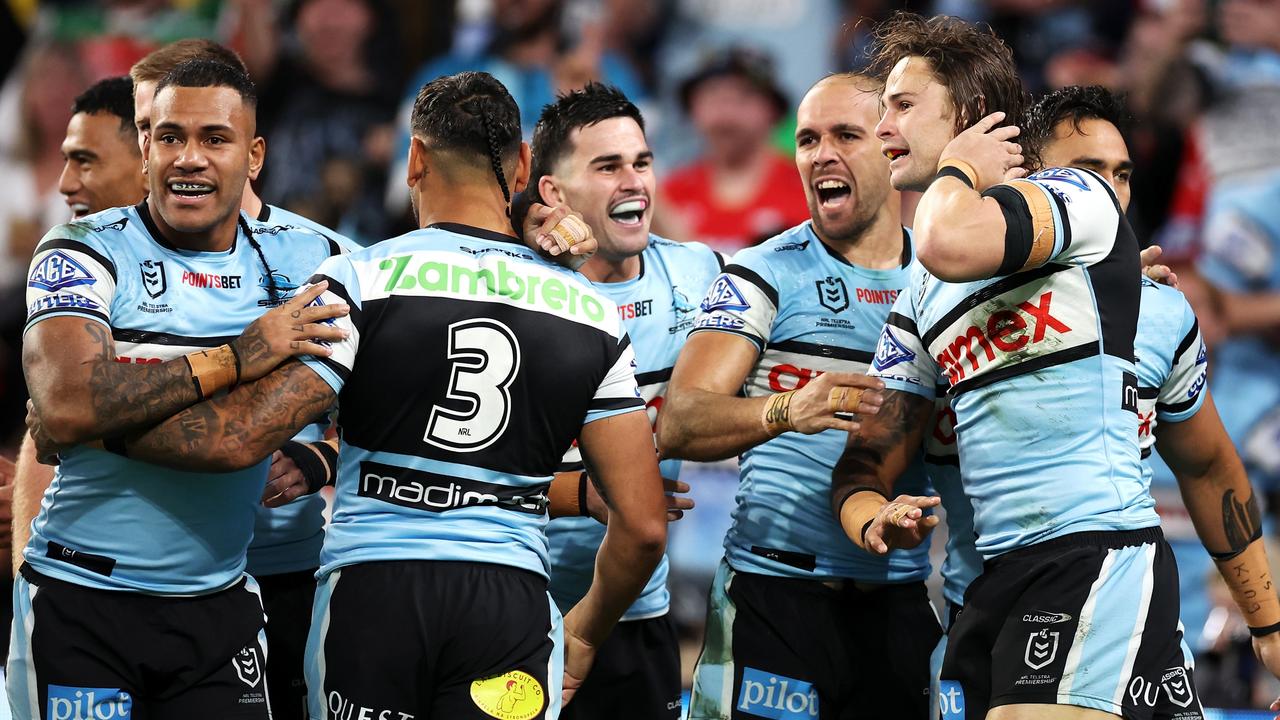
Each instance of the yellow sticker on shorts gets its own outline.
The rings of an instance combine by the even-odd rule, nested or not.
[[[545,704],[545,691],[537,680],[530,675],[521,671],[512,671],[500,675],[476,680],[471,683],[470,694],[474,703],[487,714],[500,720],[530,720],[541,714]]]

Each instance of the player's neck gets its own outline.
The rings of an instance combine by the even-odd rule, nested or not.
[[[250,183],[246,182],[245,189],[242,197],[241,210],[251,218],[259,218],[264,207],[264,203],[255,193]]]
[[[440,223],[455,223],[487,230],[509,236],[514,234],[506,206],[496,187],[473,187],[462,185],[448,186],[434,185],[425,189],[417,202],[419,227],[423,228]]]
[[[156,229],[162,237],[157,239],[162,240],[172,246],[184,250],[199,252],[225,252],[234,246],[238,230],[239,212],[235,212],[212,228],[202,232],[186,233],[172,228],[154,208],[148,208]]]
[[[642,264],[639,254],[620,258],[609,258],[598,252],[580,268],[580,272],[594,283],[617,283],[631,280],[639,276]]]
[[[836,239],[825,236],[815,223],[813,227],[815,232],[823,242],[838,253],[852,264],[864,268],[876,270],[897,268],[903,264],[903,230],[900,220],[900,214],[886,207],[874,217],[871,223],[860,233],[853,237]]]

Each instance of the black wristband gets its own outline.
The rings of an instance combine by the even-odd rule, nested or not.
[[[292,460],[302,473],[307,484],[308,494],[316,492],[328,482],[328,469],[325,462],[318,453],[306,444],[294,441],[288,441],[280,450],[284,455]]]
[[[1252,544],[1262,538],[1262,527],[1260,523],[1255,526],[1254,533],[1243,547],[1225,552],[1217,552],[1209,551],[1209,555],[1217,562],[1225,562],[1231,560],[1245,552]]]
[[[1280,622],[1268,626],[1257,628],[1251,626],[1247,627],[1249,632],[1252,637],[1259,638],[1267,636],[1280,631]]]
[[[960,180],[971,189],[975,187],[973,182],[966,173],[957,167],[949,165],[939,170],[935,177],[935,180],[944,177],[953,177]]]
[[[588,509],[588,491],[587,484],[589,481],[588,473],[584,470],[579,476],[578,497],[579,515],[585,517],[590,517],[590,513]]]
[[[838,521],[840,519],[842,508],[849,498],[858,493],[864,491],[872,491],[882,496],[887,502],[891,500],[883,491],[875,487],[866,485],[856,485],[843,490],[844,494],[839,503],[834,506],[835,516]]]
[[[875,518],[871,518],[862,527],[860,533],[860,539],[862,547],[865,549],[866,543],[866,535]]]

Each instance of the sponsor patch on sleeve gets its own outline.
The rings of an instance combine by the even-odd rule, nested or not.
[[[708,313],[718,311],[740,312],[750,309],[750,305],[731,278],[726,275],[721,275],[716,280],[701,304],[702,310]]]
[[[97,280],[82,264],[61,250],[53,250],[32,270],[27,286],[46,291],[53,291],[70,287],[94,284]]]
[[[916,354],[899,341],[889,327],[884,327],[873,363],[873,368],[878,371],[885,370],[904,362],[909,362],[916,359]]]

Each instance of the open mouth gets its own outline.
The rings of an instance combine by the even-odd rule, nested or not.
[[[648,205],[648,201],[642,197],[621,202],[612,207],[608,216],[617,223],[628,226],[640,226],[644,213]]]
[[[814,187],[821,207],[833,207],[841,205],[851,194],[851,188],[848,183],[837,179],[826,179],[818,182]]]
[[[168,185],[171,193],[180,197],[194,199],[204,197],[214,192],[214,187],[210,184],[202,182],[184,181],[170,181]]]
[[[908,156],[910,151],[898,148],[887,148],[882,153],[892,162],[902,157]]]
[[[90,207],[88,204],[81,202],[68,203],[73,218],[77,219],[90,214]]]

